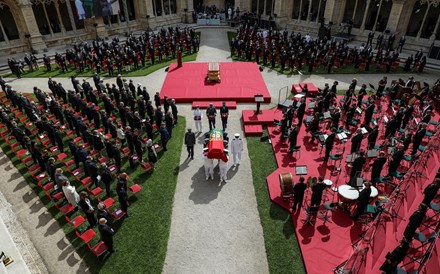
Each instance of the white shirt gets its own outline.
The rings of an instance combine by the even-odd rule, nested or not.
[[[206,155],[203,156],[204,162],[204,166],[207,167],[213,167],[214,164],[213,159],[209,159]]]
[[[194,110],[193,114],[194,118],[197,116],[199,116],[201,120],[202,117],[203,119],[203,114],[201,110],[198,108]]]
[[[232,153],[235,153],[233,154],[243,151],[243,143],[242,139],[238,138],[234,138],[232,141],[231,145],[231,149]]]

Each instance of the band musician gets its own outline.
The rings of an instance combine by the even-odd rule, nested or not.
[[[333,147],[336,135],[336,129],[334,126],[331,130],[331,132],[328,136],[325,141],[325,153],[324,162],[326,163],[328,160],[330,154]]]
[[[375,185],[376,187],[376,182],[378,182],[379,177],[380,179],[381,172],[387,160],[386,156],[384,151],[380,151],[379,154],[379,155],[370,166],[372,167],[371,176],[371,181],[374,187]]]
[[[227,127],[227,123],[229,114],[229,110],[227,106],[226,107],[226,102],[224,102],[223,101],[222,106],[220,109],[220,113],[222,122],[222,127],[224,132],[225,131]]]

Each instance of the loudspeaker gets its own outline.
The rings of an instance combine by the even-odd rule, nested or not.
[[[260,141],[263,142],[269,140],[269,136],[262,136],[261,138],[260,136]]]

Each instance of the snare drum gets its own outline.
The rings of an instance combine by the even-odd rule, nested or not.
[[[281,192],[282,196],[287,195],[293,194],[293,178],[291,173],[290,172],[288,173],[283,173],[279,174],[280,184]]]

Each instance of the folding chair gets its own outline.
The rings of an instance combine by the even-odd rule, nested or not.
[[[112,216],[115,222],[116,221],[120,219],[127,214],[126,213],[126,212],[119,208],[117,209],[113,212],[110,213]]]
[[[99,187],[94,188],[93,190],[91,189],[89,188],[91,187],[88,187],[86,188],[89,193],[94,197],[96,197],[103,193],[103,189]]]
[[[112,212],[109,212],[109,208],[115,204],[115,202],[113,198],[110,197],[108,198],[103,201],[102,202],[99,198],[98,200],[104,204],[106,209],[107,209],[107,210],[109,214]]]
[[[75,207],[68,203],[64,204],[66,205],[60,206],[56,203],[55,204],[56,208],[64,215],[66,215],[73,211],[75,208]]]
[[[307,225],[308,224],[313,227],[316,221],[317,214],[318,212],[319,206],[312,206],[308,207],[305,207],[305,209],[307,216],[305,219],[302,219],[303,225]]]
[[[140,185],[136,184],[132,185],[134,186],[129,187],[129,189],[132,193],[134,195],[139,192],[142,188]]]

